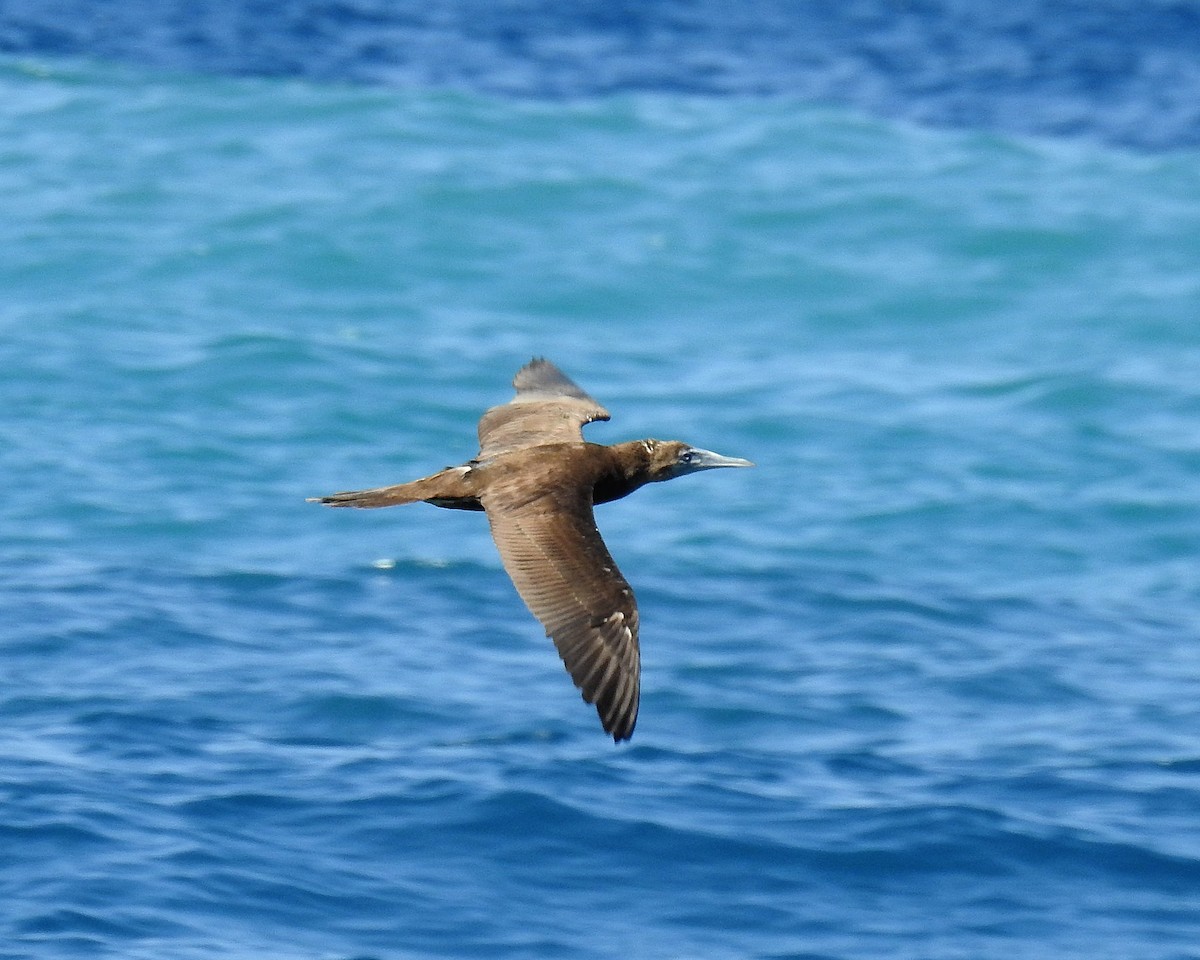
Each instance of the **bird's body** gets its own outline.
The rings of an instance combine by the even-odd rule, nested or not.
[[[610,419],[608,412],[546,360],[535,359],[520,370],[513,381],[518,393],[511,402],[489,409],[479,422],[480,452],[474,460],[415,481],[386,487],[335,494],[318,500],[330,506],[379,507],[422,501],[446,508],[485,511],[504,565],[526,605],[542,623],[587,703],[594,703],[605,730],[618,741],[631,737],[638,713],[640,682],[637,606],[631,589],[619,571],[595,526],[592,506],[624,497],[644,485],[712,467],[751,466],[749,461],[724,457],[677,441],[639,440],[608,446],[584,442],[580,428],[588,422]]]

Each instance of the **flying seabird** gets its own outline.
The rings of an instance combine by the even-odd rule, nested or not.
[[[608,421],[611,414],[546,359],[536,358],[519,370],[512,382],[517,394],[510,402],[487,409],[478,424],[480,450],[475,459],[415,481],[366,490],[337,493],[312,500],[331,506],[373,508],[423,501],[440,507],[485,512],[504,567],[526,605],[547,631],[584,700],[595,705],[604,730],[617,742],[631,738],[639,710],[640,672],[637,605],[632,591],[607,549],[594,522],[593,505],[620,499],[646,484],[713,468],[753,466],[749,460],[724,456],[677,441],[646,439],[605,446],[584,441],[581,427],[594,421]]]

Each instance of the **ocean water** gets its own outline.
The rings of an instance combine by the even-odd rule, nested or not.
[[[0,477],[0,650],[0,956],[287,960],[444,957],[837,960],[1195,960],[1200,951],[1200,157],[1186,135],[1134,150],[1111,129],[1153,125],[1153,97],[1053,138],[984,117],[939,126],[787,92],[651,82],[558,95],[491,84],[248,68],[171,60],[172,45],[131,29],[126,45],[160,54],[104,59],[65,43],[23,48],[0,59]],[[531,355],[547,355],[613,412],[589,439],[679,438],[759,464],[651,487],[598,510],[599,526],[640,601],[645,686],[633,742],[612,744],[505,577],[481,516],[416,506],[384,511],[323,511],[304,497],[413,478],[473,455],[475,421]],[[606,53],[584,45],[571,53],[577,72]],[[313,37],[293,24],[271,50]]]

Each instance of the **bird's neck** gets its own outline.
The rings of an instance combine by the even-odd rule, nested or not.
[[[649,453],[642,441],[632,441],[605,447],[605,465],[598,475],[593,494],[593,503],[605,503],[625,497],[653,479],[649,471],[650,461]]]

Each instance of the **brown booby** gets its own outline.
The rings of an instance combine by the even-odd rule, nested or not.
[[[639,710],[640,668],[637,607],[633,593],[607,549],[594,522],[593,505],[618,500],[644,485],[712,468],[753,466],[749,460],[724,456],[677,441],[638,440],[607,446],[584,441],[581,428],[590,422],[610,420],[610,413],[548,361],[537,357],[515,374],[516,397],[485,412],[478,424],[480,451],[473,460],[411,482],[311,499],[335,507],[382,507],[422,501],[444,508],[485,511],[504,566],[525,604],[546,629],[584,700],[595,705],[604,729],[618,742],[631,738]]]

